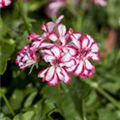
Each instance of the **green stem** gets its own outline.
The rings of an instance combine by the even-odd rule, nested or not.
[[[3,27],[2,22],[2,18],[0,16],[0,40],[2,40],[2,29]]]
[[[97,83],[93,82],[88,80],[89,81],[83,81],[88,84],[93,88],[96,90],[108,100],[112,103],[119,109],[120,109],[120,103],[117,101],[110,95],[104,90],[101,88],[100,87]]]
[[[2,97],[3,97],[4,100],[8,108],[13,116],[15,115],[15,113],[13,109],[12,108],[12,107],[6,97],[4,93],[2,92],[0,92]]]
[[[86,120],[86,117],[84,109],[84,101],[82,100],[80,100],[80,104],[81,112],[81,118],[82,120]]]
[[[21,16],[23,20],[25,26],[29,34],[31,32],[30,29],[29,22],[28,22],[26,17],[24,13],[25,13],[23,9],[21,0],[19,0],[18,3],[18,8]]]
[[[59,83],[58,88],[58,106],[60,109],[61,103],[61,87]]]

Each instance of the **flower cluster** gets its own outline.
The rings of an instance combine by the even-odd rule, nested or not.
[[[90,35],[84,35],[84,36],[79,32],[74,32],[71,27],[67,32],[65,25],[61,23],[61,19],[62,20],[64,16],[60,16],[55,22],[51,22],[43,23],[41,27],[43,33],[42,35],[38,35],[35,33],[30,34],[28,37],[29,41],[31,41],[31,44],[24,47],[18,54],[17,59],[16,57],[16,62],[19,66],[21,70],[24,70],[25,68],[35,64],[38,63],[39,59],[41,58],[48,64],[48,68],[42,70],[38,73],[38,77],[42,78],[43,83],[45,81],[50,85],[58,85],[61,80],[65,83],[69,83],[71,79],[70,74],[71,73],[72,73],[77,76],[83,78],[87,78],[91,76],[95,71],[95,67],[91,64],[89,60],[91,59],[94,61],[99,61],[99,49],[98,45]]]
[[[0,8],[3,8],[5,6],[9,6],[11,4],[11,0],[0,0]]]

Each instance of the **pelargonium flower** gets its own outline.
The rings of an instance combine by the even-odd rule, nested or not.
[[[0,8],[2,8],[6,6],[9,6],[11,4],[11,0],[0,0]]]
[[[50,17],[52,16],[56,16],[58,13],[59,9],[65,6],[66,2],[66,0],[50,0],[50,1],[46,7],[45,10],[46,14]]]
[[[36,64],[37,60],[37,56],[35,55],[35,51],[31,50],[30,46],[29,45],[25,46],[21,51],[20,50],[17,57],[15,61],[16,61],[16,65],[17,63],[22,71],[23,70],[27,67],[31,67],[29,66]]]
[[[64,60],[65,56],[62,50],[59,46],[53,46],[49,49],[43,49],[41,52],[42,55],[44,60],[46,61],[44,62],[49,62],[51,65],[51,67],[45,68],[47,69],[41,71],[38,73],[38,77],[44,78],[41,80],[43,81],[47,81],[49,85],[58,85],[59,82],[62,81],[66,83],[69,83],[71,79],[71,78],[67,70],[63,67],[67,65],[64,64],[69,64],[69,67],[71,67],[70,63],[71,65],[71,63],[76,64],[72,62],[75,62],[70,58],[68,57],[65,59]]]
[[[95,71],[95,67],[91,64],[90,60],[97,61],[99,61],[99,49],[98,45],[90,35],[87,35],[83,36],[82,33],[78,32],[77,33],[72,30],[72,28],[71,28],[67,31],[66,27],[64,24],[60,23],[64,16],[60,16],[55,22],[51,22],[43,23],[41,27],[41,28],[43,32],[40,36],[35,33],[31,33],[28,37],[29,42],[31,42],[30,44],[26,46],[19,52],[15,62],[19,65],[20,69],[24,70],[26,68],[31,66],[32,65],[37,64],[35,63],[40,61],[38,60],[43,60],[47,63],[48,67],[42,70],[38,73],[38,78],[42,78],[43,83],[44,81],[46,82],[50,85],[58,85],[60,81],[62,81],[67,84],[71,81],[70,73],[72,73],[76,76],[83,78],[87,78],[91,76],[92,76]]]
[[[72,34],[71,35],[71,40],[72,38],[71,44],[72,46],[76,46],[78,48],[77,51],[78,54],[73,58],[75,59],[77,64],[76,63],[76,67],[74,67],[73,73],[78,76],[83,77],[81,78],[86,78],[90,76],[95,72],[95,68],[89,61],[91,58],[94,61],[99,61],[99,49],[98,45],[93,39],[90,35],[86,35],[82,37],[80,33],[78,34],[77,32],[76,34],[74,33]],[[69,72],[69,69],[68,70]]]
[[[107,1],[105,0],[93,0],[93,1],[95,4],[103,6],[103,7],[107,5]]]

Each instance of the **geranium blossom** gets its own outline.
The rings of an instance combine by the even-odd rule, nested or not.
[[[16,64],[18,64],[21,70],[23,70],[27,67],[29,67],[34,64],[36,64],[37,60],[37,58],[35,54],[35,51],[31,50],[30,46],[28,45],[26,46],[20,51],[19,51],[18,55],[16,59]]]
[[[38,73],[38,77],[44,78],[43,79],[42,81],[47,81],[49,85],[56,85],[61,81],[66,82],[64,83],[68,83],[71,79],[71,78],[69,74],[64,67],[67,62],[72,62],[72,60],[68,58],[65,61],[64,58],[64,53],[63,53],[61,48],[58,46],[54,46],[49,49],[44,48],[41,52],[42,55],[44,60],[46,61],[44,62],[49,62],[51,65],[51,67],[46,68],[48,69],[43,70]]]
[[[107,5],[107,1],[105,0],[93,0],[94,3],[102,6],[106,6]]]
[[[2,8],[6,6],[9,6],[11,4],[11,0],[0,0],[0,8]]]
[[[94,61],[99,61],[99,49],[98,45],[90,35],[86,35],[84,36],[79,32],[75,32],[70,28],[67,32],[67,29],[65,25],[61,23],[61,19],[62,20],[64,16],[60,16],[55,22],[51,22],[43,23],[41,27],[41,28],[44,32],[40,35],[35,34],[37,33],[31,33],[28,37],[28,39],[31,43],[27,46],[26,46],[19,52],[15,62],[19,65],[20,69],[24,70],[26,67],[30,67],[32,65],[36,64],[36,62],[39,62],[39,58],[47,63],[48,67],[44,69],[39,71],[38,76],[38,77],[42,78],[42,82],[46,81],[49,85],[58,85],[60,81],[62,81],[66,84],[70,82],[71,78],[70,73],[72,73],[76,76],[83,78],[87,78],[91,76],[95,71],[95,67],[91,64],[90,60],[92,59]]]
[[[77,34],[75,34],[75,33],[71,35],[71,39],[72,39],[71,45],[75,46],[79,49],[77,49],[78,53],[75,57],[76,63],[77,63],[75,68],[73,72],[76,75],[81,77],[86,78],[90,76],[95,72],[95,68],[89,61],[89,59],[93,59],[93,61],[99,61],[99,49],[98,44],[94,41],[92,37],[88,35],[83,36],[83,38],[79,33],[79,37],[77,32]]]
[[[59,9],[65,6],[66,2],[66,0],[50,0],[50,1],[46,7],[45,10],[46,14],[51,17],[52,16],[56,16],[58,13]]]

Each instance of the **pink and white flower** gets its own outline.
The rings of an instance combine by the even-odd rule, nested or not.
[[[49,66],[43,70],[42,70],[38,73],[38,77],[42,78],[43,83],[45,81],[50,85],[58,85],[60,81],[62,81],[67,84],[71,81],[70,73],[72,73],[77,76],[84,78],[88,78],[88,77],[92,76],[95,71],[95,67],[91,64],[89,60],[98,61],[99,61],[99,49],[98,45],[90,35],[81,36],[83,35],[80,32],[76,33],[70,28],[67,33],[66,26],[61,23],[61,19],[62,20],[64,16],[61,16],[54,22],[43,23],[41,29],[43,30],[43,34],[42,35],[38,35],[35,33],[30,34],[28,37],[29,41],[31,42],[30,45],[24,47],[18,54],[17,59],[16,57],[16,62],[19,66],[21,70],[23,70],[27,67],[30,67],[31,65],[35,65],[39,58],[41,57]],[[39,57],[35,56],[39,54]],[[34,53],[38,52],[37,53],[37,54]]]
[[[103,6],[103,7],[107,5],[107,1],[105,0],[93,0],[93,1],[95,4]]]
[[[0,0],[0,8],[2,8],[6,6],[9,6],[11,4],[11,0]]]
[[[19,52],[15,61],[16,61],[16,65],[17,63],[22,71],[23,70],[27,67],[31,67],[29,66],[36,64],[37,60],[37,58],[35,54],[35,51],[31,50],[30,46],[28,45],[26,46]]]
[[[71,62],[73,61],[69,58],[66,59],[66,61],[64,61],[64,53],[63,53],[61,48],[58,46],[54,46],[49,49],[44,49],[40,52],[42,52],[43,60],[44,58],[45,62],[49,62],[51,65],[51,67],[46,68],[48,69],[43,70],[38,73],[38,77],[44,78],[41,80],[43,81],[47,81],[49,85],[58,85],[60,81],[62,81],[66,83],[69,83],[71,79],[70,75],[69,75],[68,71],[66,71],[65,67],[64,69],[65,63],[66,65],[68,61],[70,65],[70,61]]]
[[[41,27],[42,31],[43,29],[44,35],[45,36],[46,36],[50,33],[54,30],[54,29],[61,21],[64,17],[64,15],[60,15],[62,16],[59,16],[57,20],[55,22],[51,22],[43,23]],[[47,34],[47,35],[46,35],[46,34]]]
[[[92,37],[88,35],[81,37],[77,39],[74,39],[76,38],[72,35],[71,36],[72,41],[74,47],[75,45],[78,49],[78,54],[75,58],[76,62],[77,63],[74,71],[73,72],[74,74],[83,78],[85,78],[89,77],[95,72],[95,68],[89,61],[89,59],[92,59],[94,61],[99,61],[99,49],[98,44],[94,41]]]

